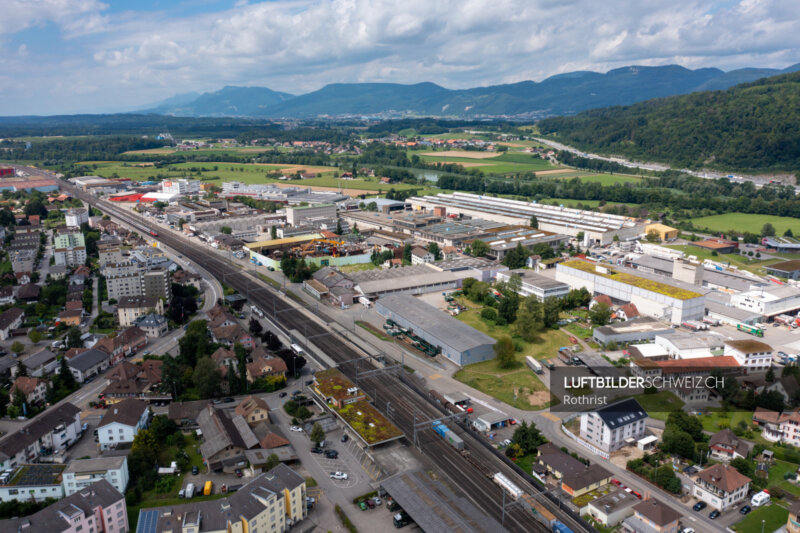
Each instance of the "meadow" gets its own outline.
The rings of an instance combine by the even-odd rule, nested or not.
[[[789,217],[785,217],[770,215],[763,215],[739,213],[727,213],[725,214],[694,218],[690,220],[696,228],[707,228],[712,231],[722,233],[726,233],[730,230],[760,234],[762,228],[765,223],[770,223],[774,226],[777,235],[782,235],[787,229],[791,229],[795,235],[800,235],[800,219]]]

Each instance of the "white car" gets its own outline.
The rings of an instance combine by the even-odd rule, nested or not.
[[[345,473],[337,471],[330,474],[330,477],[337,480],[347,480],[349,476]]]
[[[301,428],[297,426],[290,426],[290,431],[297,432],[301,432],[303,431],[302,428]]]
[[[512,443],[513,442],[509,439],[505,439],[502,443],[502,445],[507,447],[511,445]]]

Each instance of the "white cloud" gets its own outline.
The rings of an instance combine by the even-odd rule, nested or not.
[[[795,0],[745,0],[733,5],[706,0],[675,1],[579,0],[415,0],[281,0],[258,3],[238,2],[231,10],[176,18],[161,12],[110,13],[98,0],[4,0],[1,26],[7,33],[52,22],[58,25],[70,46],[62,60],[37,58],[29,46],[26,62],[0,56],[0,66],[15,74],[29,77],[38,86],[63,88],[55,103],[67,110],[90,109],[92,105],[137,105],[189,90],[214,90],[226,84],[257,85],[298,93],[316,89],[328,83],[360,81],[435,82],[447,87],[467,87],[535,79],[577,69],[602,71],[630,64],[650,65],[679,63],[689,67],[716,66],[727,69],[745,66],[781,67],[800,60],[800,3]],[[0,101],[25,94],[0,87]],[[0,114],[25,106],[0,104]]]

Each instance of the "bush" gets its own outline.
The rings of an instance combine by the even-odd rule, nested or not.
[[[357,530],[353,524],[343,511],[338,504],[335,507],[335,512],[345,528],[352,533],[357,533]]]
[[[493,308],[487,307],[481,310],[480,315],[482,319],[490,321],[495,321],[497,318],[497,312]]]

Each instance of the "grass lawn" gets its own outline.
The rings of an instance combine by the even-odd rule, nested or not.
[[[363,271],[378,269],[379,267],[370,262],[370,263],[348,265],[337,267],[342,272],[347,273]]]
[[[508,174],[549,170],[558,168],[546,161],[528,154],[518,153],[506,153],[500,156],[484,159],[480,159],[451,156],[446,156],[447,152],[443,150],[442,155],[425,155],[417,154],[424,161],[431,163],[441,162],[446,163],[467,164],[466,167],[476,167],[485,173],[490,174]],[[409,157],[415,153],[409,152]]]
[[[511,368],[501,369],[494,359],[466,366],[454,375],[456,379],[503,402],[521,409],[536,410],[549,406],[550,396],[545,385],[525,364],[525,357],[530,355],[538,359],[551,358],[555,356],[559,347],[569,344],[569,336],[558,330],[546,330],[534,343],[529,343],[518,337],[514,338],[515,343],[521,346],[522,350],[515,353],[516,362]],[[478,330],[496,338],[509,334],[509,326],[499,326],[488,324],[478,316],[478,307],[458,314],[457,318]]]
[[[592,337],[594,331],[590,328],[582,327],[578,322],[574,322],[563,327],[568,331],[580,339],[584,339],[588,337]]]
[[[527,473],[530,474],[532,471],[532,465],[536,463],[537,459],[536,454],[528,454],[516,460],[515,463]]]
[[[781,460],[776,460],[769,470],[768,475],[768,488],[776,486],[789,493],[795,496],[800,496],[800,487],[783,478],[786,473],[795,473],[799,465]]]
[[[726,214],[703,217],[691,219],[692,224],[698,228],[707,228],[713,231],[727,233],[729,230],[734,229],[741,232],[746,231],[753,233],[760,234],[762,228],[765,223],[770,223],[774,226],[777,235],[782,235],[787,229],[791,229],[794,234],[800,233],[800,219],[790,217],[737,213],[726,213]]]
[[[654,394],[640,394],[634,397],[648,414],[652,418],[665,421],[672,411],[680,410],[684,404],[675,394],[669,391],[661,391]]]
[[[781,261],[778,259],[762,260],[748,257],[738,254],[720,254],[716,256],[712,256],[712,251],[692,245],[667,245],[668,248],[680,250],[689,255],[694,255],[701,261],[708,259],[722,263],[728,263],[739,268],[747,270],[759,274],[763,267]]]
[[[788,510],[775,504],[771,504],[755,509],[742,520],[738,523],[732,526],[732,529],[741,533],[762,533],[762,520],[764,521],[763,528],[764,533],[771,533],[787,523],[788,515]]]
[[[710,412],[705,412],[700,415],[700,419],[704,430],[714,433],[726,428],[734,428],[743,420],[750,428],[752,424],[752,412],[736,411],[730,411],[723,413],[717,408],[712,408]]]
[[[568,180],[577,177],[583,182],[590,183],[599,183],[604,186],[608,186],[616,184],[633,183],[638,183],[642,180],[640,177],[624,175],[600,174],[576,172],[578,173],[562,174],[554,174],[551,177],[561,180]]]

